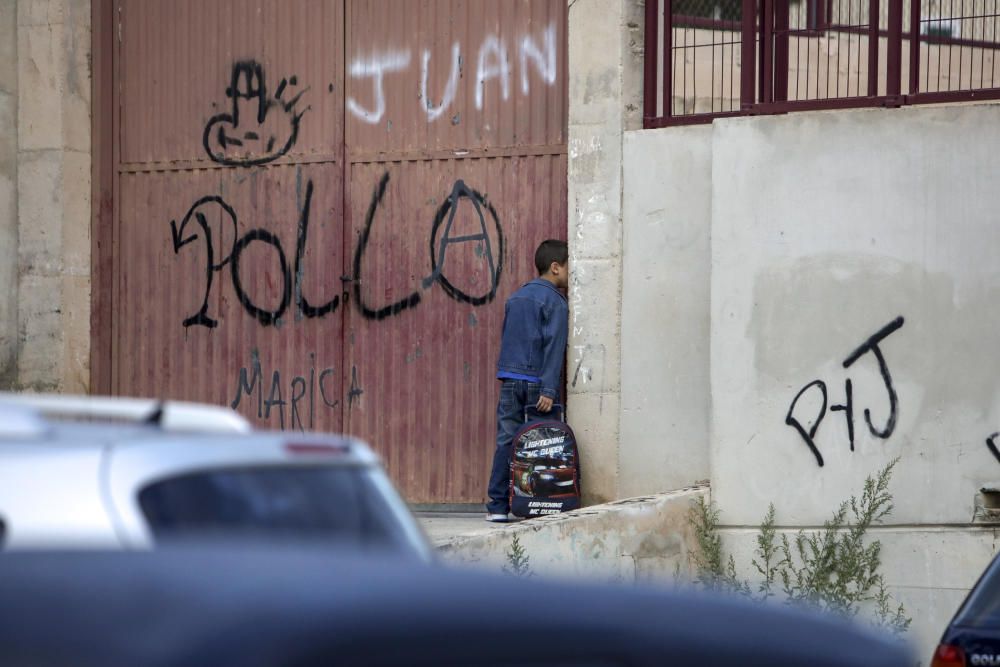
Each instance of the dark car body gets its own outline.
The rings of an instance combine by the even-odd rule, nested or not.
[[[368,665],[525,667],[698,665],[702,667],[763,667],[805,665],[812,667],[908,667],[914,663],[908,651],[893,640],[835,618],[817,616],[779,606],[757,606],[741,600],[690,593],[577,584],[445,569],[402,559],[389,560],[345,551],[332,559],[328,551],[241,549],[196,550],[164,549],[153,552],[17,553],[0,557],[0,664],[18,667],[176,665],[199,667]],[[560,600],[558,611],[544,606],[547,600]]]
[[[983,573],[952,619],[944,633],[932,659],[932,667],[1000,666],[1000,561],[996,557]]]

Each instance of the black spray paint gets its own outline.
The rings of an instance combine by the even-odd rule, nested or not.
[[[182,219],[181,224],[177,225],[175,220],[170,221],[172,243],[175,254],[185,245],[197,239],[197,234],[183,239],[184,230],[193,215],[201,228],[206,247],[206,286],[204,300],[198,312],[183,321],[183,326],[199,325],[214,328],[218,324],[216,320],[207,315],[208,301],[213,279],[213,273],[222,269],[232,258],[233,251],[231,248],[223,260],[217,264],[214,261],[214,248],[211,228],[201,209],[210,204],[217,205],[222,211],[231,223],[233,227],[233,238],[235,239],[237,231],[237,221],[235,211],[221,197],[213,196],[208,196],[200,199],[193,204]]]
[[[365,224],[359,238],[354,257],[353,284],[355,303],[362,315],[368,319],[381,320],[398,314],[408,308],[414,307],[420,303],[421,297],[420,292],[414,292],[403,299],[378,309],[373,309],[365,303],[361,289],[362,262],[369,243],[372,228],[377,210],[384,196],[389,179],[389,175],[387,171],[381,178],[375,190],[366,215]]]
[[[302,292],[305,268],[304,259],[307,243],[313,191],[313,184],[310,180],[306,185],[305,198],[299,214],[294,271],[293,273],[279,238],[269,231],[259,228],[251,230],[234,241],[233,247],[221,262],[214,263],[214,250],[211,229],[200,209],[208,204],[218,204],[232,223],[235,237],[238,222],[235,211],[220,197],[214,196],[201,198],[191,207],[179,226],[171,220],[171,235],[175,253],[179,252],[180,248],[196,239],[198,235],[182,238],[185,227],[193,214],[200,225],[206,243],[206,282],[205,297],[199,311],[183,321],[183,326],[199,325],[214,328],[218,322],[208,315],[208,300],[213,281],[213,275],[229,264],[233,286],[239,301],[246,311],[265,326],[274,325],[287,309],[292,300],[294,288],[295,303],[300,313],[309,318],[322,318],[336,310],[340,302],[339,294],[320,306],[313,306]],[[276,310],[268,310],[255,303],[245,289],[246,277],[241,263],[242,255],[253,243],[262,243],[271,246],[276,253],[281,277],[281,300]]]
[[[494,300],[502,271],[504,251],[504,238],[496,210],[480,193],[467,187],[463,180],[459,180],[454,184],[451,194],[443,203],[436,214],[432,229],[430,244],[430,251],[432,266],[432,274],[423,281],[426,288],[438,281],[448,296],[457,301],[468,303],[474,306],[481,306]],[[447,252],[451,245],[470,242],[481,242],[490,272],[490,288],[484,295],[475,296],[466,294],[453,285],[443,273]],[[450,236],[461,198],[467,198],[473,205],[481,230],[481,234],[459,237]],[[488,233],[483,207],[490,213],[499,245],[498,253],[495,260],[491,239]],[[438,241],[438,231],[447,215],[447,222],[442,238]],[[435,258],[435,245],[438,250]]]
[[[431,272],[422,282],[421,289],[427,289],[439,283],[447,295],[454,300],[479,307],[494,300],[502,273],[505,238],[495,208],[477,191],[467,187],[463,180],[457,180],[449,196],[437,211],[431,230],[430,246]],[[371,231],[389,181],[389,173],[384,173],[374,191],[355,252],[353,277],[355,302],[362,315],[367,319],[382,320],[419,305],[422,299],[421,292],[417,290],[397,301],[379,308],[375,308],[367,304],[362,294],[362,274],[363,262],[371,237]],[[443,273],[449,246],[469,242],[481,243],[490,273],[490,286],[487,292],[481,295],[469,295],[457,288]],[[468,236],[452,237],[451,232],[459,203],[464,197],[471,202],[477,215],[481,233]],[[495,229],[499,246],[495,253],[483,211],[484,207],[489,212]],[[443,223],[444,231],[439,240],[438,233]]]
[[[827,385],[821,380],[814,380],[801,389],[792,401],[784,422],[796,430],[814,455],[819,466],[824,466],[824,460],[815,441],[816,433],[827,411],[828,400]],[[870,409],[865,408],[864,413],[869,430],[874,437],[884,440],[890,438],[895,429],[898,417],[898,397],[893,384],[890,371],[880,345],[887,337],[904,325],[904,318],[899,316],[870,337],[847,357],[842,364],[845,369],[850,368],[856,361],[869,352],[873,354],[878,363],[880,372],[888,395],[890,409],[886,424],[883,428],[876,428],[872,421]],[[815,388],[820,391],[822,398],[821,407],[811,427],[807,428],[795,415],[795,409],[800,399]],[[849,377],[845,382],[845,392],[846,398],[844,404],[830,406],[830,412],[843,412],[847,426],[850,450],[854,452],[855,446],[853,385]]]
[[[358,380],[358,372],[356,366],[352,366],[351,383],[348,393],[348,407],[352,409],[355,399],[359,399],[364,394],[364,390],[362,389]]]
[[[274,369],[271,375],[266,398],[259,352],[255,348],[251,353],[250,368],[244,367],[240,369],[235,397],[230,405],[236,411],[245,396],[256,398],[258,419],[271,420],[273,410],[278,419],[278,427],[282,429],[314,430],[317,403],[315,399],[317,392],[325,408],[337,408],[339,400],[329,400],[333,390],[327,387],[328,378],[335,373],[334,368],[329,367],[322,370],[317,377],[314,353],[310,353],[308,378],[304,375],[295,375],[287,386],[287,394],[280,370]],[[303,413],[307,416],[308,427],[303,421]],[[286,413],[288,418],[286,427]]]
[[[276,235],[262,228],[253,229],[235,239],[238,222],[236,213],[221,197],[211,196],[200,199],[191,207],[179,226],[171,220],[171,235],[175,253],[198,236],[183,238],[184,228],[193,215],[200,225],[207,245],[205,298],[199,311],[183,321],[184,327],[198,325],[213,328],[219,323],[208,314],[208,301],[214,275],[229,263],[232,283],[238,299],[244,309],[264,326],[277,325],[293,300],[299,313],[307,318],[322,318],[336,311],[342,299],[338,293],[321,305],[313,305],[302,292],[306,268],[304,259],[307,246],[314,188],[311,180],[306,183],[304,200],[299,212],[294,267],[290,267],[284,248]],[[494,301],[502,274],[505,240],[496,210],[482,194],[458,180],[447,199],[436,212],[430,235],[431,273],[422,281],[421,288],[427,289],[438,283],[451,299],[478,307]],[[370,306],[363,297],[361,276],[374,222],[389,181],[389,175],[385,172],[375,189],[354,254],[353,277],[343,276],[341,281],[352,282],[357,309],[366,319],[382,320],[419,305],[422,298],[420,289],[396,302],[377,308]],[[242,263],[242,254],[256,243],[268,245],[276,253],[281,283],[281,300],[273,311],[260,306],[247,291],[248,277]],[[489,272],[489,288],[484,294],[468,294],[457,287],[446,275],[447,253],[453,246],[475,242],[477,254],[485,258]],[[221,262],[215,263],[211,228],[199,208],[213,203],[222,208],[233,226],[234,244]],[[457,237],[451,235],[459,204],[463,198],[471,202],[481,233]],[[490,215],[498,245],[495,249],[489,233],[486,212]]]
[[[272,325],[284,312],[291,300],[291,273],[279,239],[271,233],[263,229],[258,228],[250,231],[238,240],[234,249],[231,265],[231,273],[233,286],[240,302],[248,313],[256,318],[264,326]],[[272,246],[276,250],[280,266],[280,273],[282,280],[282,296],[280,304],[274,312],[258,307],[244,290],[242,277],[240,271],[240,261],[242,254],[253,242],[261,242]]]
[[[321,318],[335,311],[340,303],[340,295],[336,295],[323,305],[313,306],[302,293],[302,285],[305,271],[304,258],[306,247],[313,189],[313,184],[311,180],[306,185],[305,203],[302,208],[298,228],[296,247],[295,274],[295,284],[296,304],[302,314],[310,318]]]
[[[997,446],[996,442],[996,438],[1000,436],[1000,432],[995,432],[988,437],[986,441],[987,446],[990,451],[999,462],[1000,460],[1000,451]]]
[[[875,356],[889,397],[890,407],[890,413],[885,427],[877,430],[872,423],[870,410],[866,408],[864,412],[866,421],[873,436],[883,439],[888,439],[894,431],[897,419],[898,405],[898,398],[893,386],[889,368],[879,345],[884,339],[903,326],[904,318],[900,316],[881,329],[853,352],[842,364],[845,369],[850,367],[862,356],[870,352]],[[847,399],[850,400],[850,392]]]
[[[824,466],[823,459],[814,441],[816,433],[827,411],[828,397],[825,381],[815,380],[802,388],[793,400],[787,413],[785,423],[797,430],[816,458],[819,465]],[[801,397],[815,387],[820,390],[822,397],[822,404],[816,420],[808,430],[793,416],[795,408]]]
[[[232,100],[231,112],[213,116],[206,125],[203,134],[203,145],[210,158],[217,163],[233,166],[253,166],[271,162],[286,154],[294,145],[298,136],[300,121],[309,107],[297,113],[295,108],[308,88],[301,91],[286,101],[283,96],[288,85],[297,86],[297,78],[282,79],[273,98],[268,95],[264,70],[255,60],[237,62],[232,68],[231,81],[225,95]],[[285,122],[280,124],[281,134],[273,134],[263,126],[272,111],[282,114]],[[241,109],[246,104],[250,109]]]

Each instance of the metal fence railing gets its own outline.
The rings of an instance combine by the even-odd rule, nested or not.
[[[1000,98],[1000,0],[646,0],[645,87],[645,127],[702,122],[725,116],[788,112],[796,110],[881,106]]]

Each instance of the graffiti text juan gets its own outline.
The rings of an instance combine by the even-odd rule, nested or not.
[[[506,102],[510,99],[513,85],[512,61],[517,63],[520,76],[520,91],[524,97],[530,96],[532,79],[536,76],[547,86],[553,86],[557,79],[557,53],[555,25],[551,24],[542,32],[540,40],[536,35],[526,34],[514,43],[517,55],[512,58],[507,40],[494,34],[487,35],[475,53],[474,103],[477,110],[482,110],[491,98]],[[357,90],[360,100],[351,95],[346,101],[347,109],[357,118],[369,124],[378,124],[383,119],[386,109],[386,81],[392,75],[408,71],[414,58],[410,49],[388,49],[354,58],[346,69],[350,77],[357,80],[371,79],[371,93],[366,93],[364,85]],[[456,41],[451,46],[449,76],[439,95],[432,95],[428,82],[432,55],[430,50],[424,48],[420,53],[421,80],[420,97],[428,122],[433,122],[446,113],[455,99],[459,80],[464,76],[462,66],[469,58],[463,58],[461,45]]]
[[[889,413],[884,425],[875,426],[869,407],[864,409],[865,421],[872,436],[884,440],[891,438],[896,427],[898,416],[898,398],[887,362],[880,346],[883,341],[904,324],[904,319],[901,315],[883,327],[852,352],[843,362],[843,368],[848,369],[863,356],[871,353],[877,362],[889,403]],[[825,462],[816,442],[816,434],[827,412],[828,404],[827,384],[821,380],[814,380],[802,388],[793,399],[784,422],[796,430],[815,457],[818,465],[822,467]],[[855,451],[855,437],[854,418],[855,410],[852,379],[848,378],[845,382],[845,400],[843,404],[829,406],[830,412],[843,412],[846,423],[850,450]],[[796,409],[803,397],[817,392],[821,400],[819,409],[813,418],[804,421],[797,416]]]

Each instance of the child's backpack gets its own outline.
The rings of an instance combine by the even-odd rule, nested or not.
[[[529,421],[526,413],[525,419],[526,423],[515,435],[512,445],[510,467],[510,489],[509,493],[511,513],[519,517],[532,517],[559,513],[581,507],[580,470],[577,443],[573,432],[563,419],[550,419]]]

